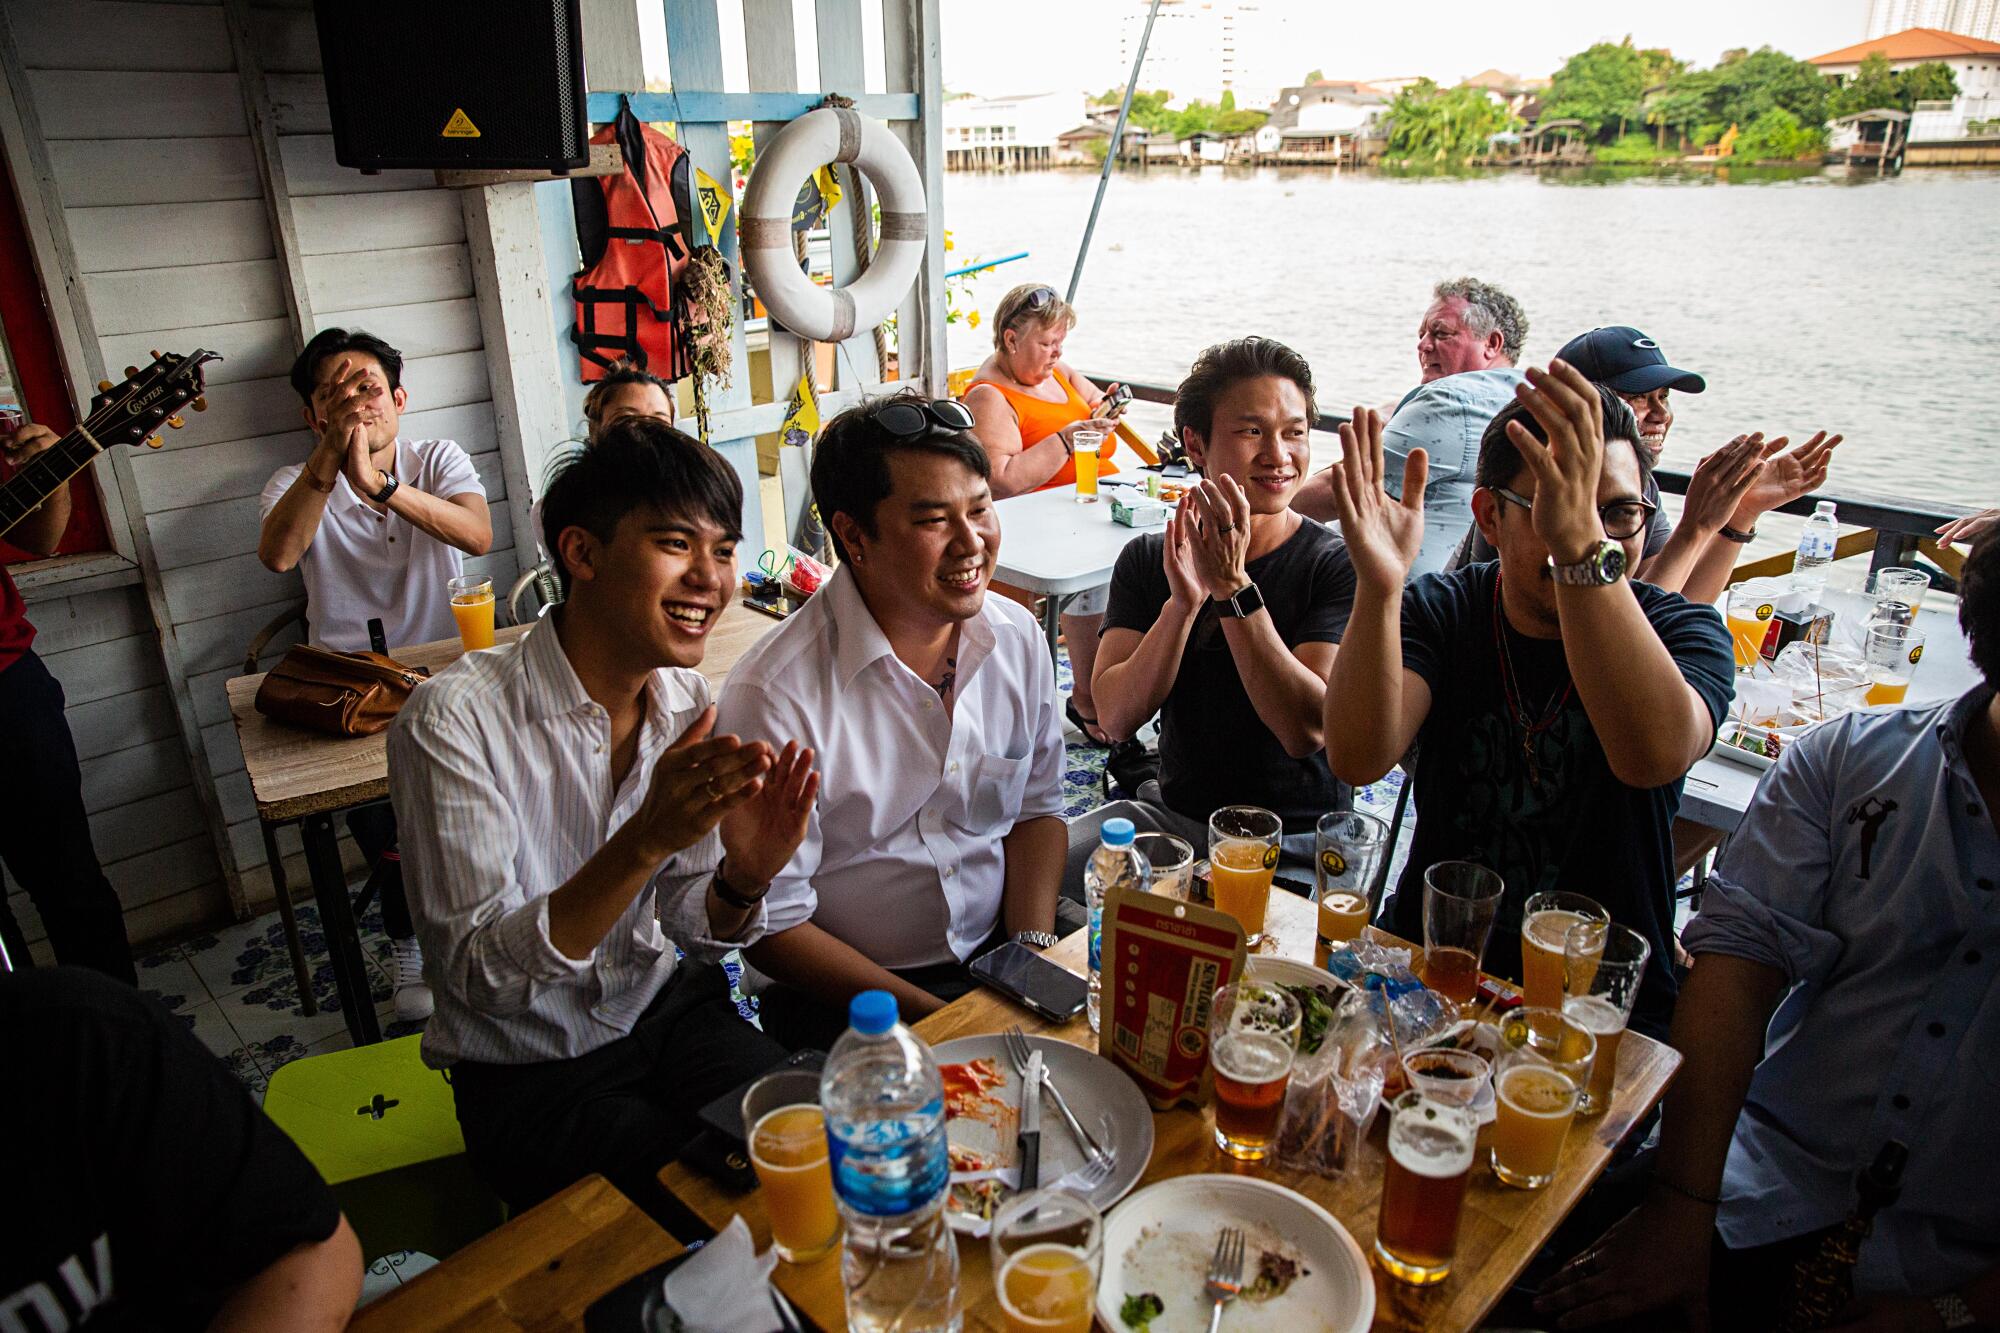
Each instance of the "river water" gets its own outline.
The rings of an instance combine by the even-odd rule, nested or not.
[[[1886,180],[1849,181],[1842,171],[1744,175],[1509,172],[1462,178],[1413,178],[1307,169],[1209,169],[1114,174],[1077,300],[1081,318],[1066,353],[1074,366],[1171,386],[1208,342],[1254,332],[1280,338],[1310,357],[1324,410],[1396,398],[1416,381],[1414,334],[1435,280],[1466,273],[1498,283],[1522,301],[1531,323],[1525,359],[1544,364],[1568,338],[1601,324],[1632,324],[1658,340],[1673,363],[1708,377],[1707,393],[1679,396],[1666,461],[1683,469],[1742,430],[1803,436],[1820,427],[1846,434],[1829,487],[1980,505],[2000,504],[2000,455],[1992,442],[2000,401],[2000,171],[1916,169]],[[978,278],[971,303],[989,315],[1010,285],[1038,279],[1065,288],[1097,180],[1090,172],[1058,171],[1003,176],[950,173],[943,184],[955,265],[1027,249],[1031,255]],[[952,364],[973,365],[990,349],[990,326],[951,326]]]

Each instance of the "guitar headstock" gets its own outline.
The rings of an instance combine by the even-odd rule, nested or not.
[[[203,364],[221,359],[220,355],[202,348],[186,355],[154,352],[154,361],[144,369],[129,365],[124,382],[100,381],[83,426],[100,445],[122,444],[160,447],[161,441],[157,433],[163,426],[178,429],[185,423],[179,414],[184,407],[205,411]]]

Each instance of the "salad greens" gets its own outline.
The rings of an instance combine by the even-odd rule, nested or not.
[[[1156,1293],[1147,1292],[1127,1296],[1122,1304],[1120,1313],[1121,1321],[1136,1333],[1148,1333],[1151,1320],[1160,1317],[1164,1312],[1164,1303]]]

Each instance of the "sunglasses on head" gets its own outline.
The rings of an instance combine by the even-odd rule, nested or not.
[[[1057,299],[1057,292],[1051,287],[1045,285],[1037,288],[1030,292],[1025,299],[1025,309],[1032,311],[1039,311]]]
[[[968,409],[959,401],[947,399],[922,402],[905,400],[892,403],[882,408],[872,418],[877,427],[894,440],[903,441],[920,439],[937,432],[953,433],[973,430],[974,420]]]

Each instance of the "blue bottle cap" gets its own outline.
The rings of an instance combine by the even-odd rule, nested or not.
[[[1136,831],[1135,826],[1131,820],[1119,817],[1106,820],[1101,827],[1101,840],[1103,845],[1113,847],[1122,847],[1129,846],[1133,843]]]
[[[869,990],[858,993],[850,1003],[850,1026],[862,1035],[878,1035],[888,1031],[898,1020],[897,1002],[892,994],[882,990]]]

